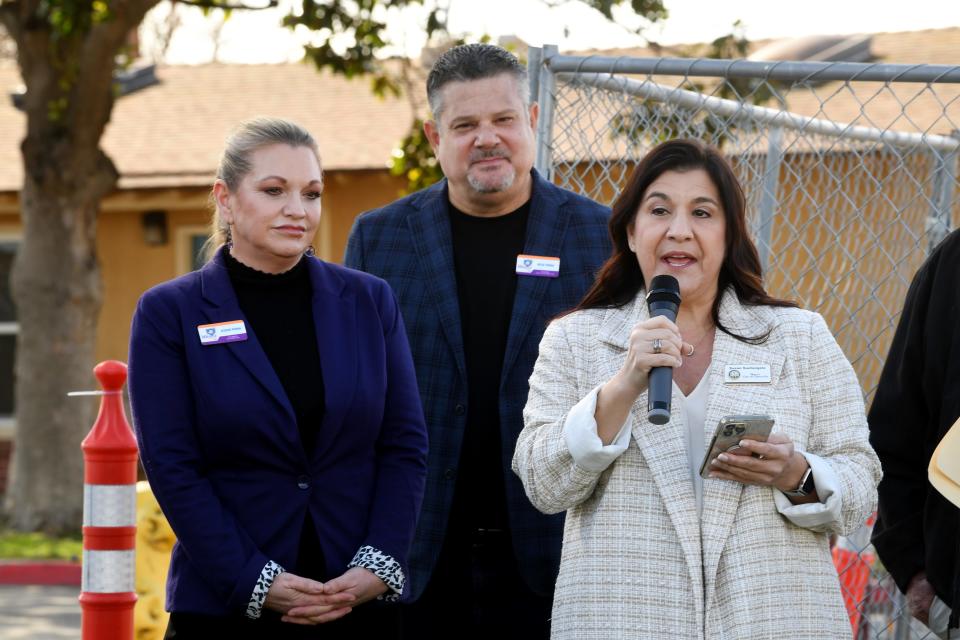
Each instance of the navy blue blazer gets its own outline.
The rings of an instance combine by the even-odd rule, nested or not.
[[[157,499],[178,538],[168,574],[167,610],[215,615],[243,614],[265,563],[270,559],[292,570],[296,563],[299,541],[306,512],[311,514],[329,573],[339,576],[361,546],[369,545],[397,559],[406,574],[408,552],[424,488],[427,441],[411,356],[397,303],[389,287],[378,278],[307,257],[313,290],[313,310],[327,405],[312,456],[302,447],[293,409],[278,378],[239,307],[220,253],[200,270],[156,286],[142,295],[133,319],[129,363],[129,385],[133,417],[142,463]],[[201,346],[197,325],[244,319],[248,340]]]
[[[399,300],[413,354],[430,440],[426,493],[410,557],[409,601],[419,598],[432,573],[445,536],[456,479],[466,421],[467,381],[449,218],[448,188],[445,181],[356,219],[349,240],[344,264],[379,276],[391,284]],[[523,253],[560,258],[560,275],[556,278],[519,276],[501,377],[499,404],[502,449],[501,456],[512,541],[522,574],[535,593],[552,594],[559,567],[563,514],[547,516],[534,509],[510,466],[516,442],[523,425],[522,413],[540,341],[549,319],[577,304],[612,251],[607,228],[610,209],[549,183],[533,171],[533,190]]]

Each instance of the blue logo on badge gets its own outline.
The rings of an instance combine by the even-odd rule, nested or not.
[[[205,329],[205,332],[207,336],[211,337],[215,335],[216,331],[216,329],[212,327],[210,327]]]
[[[524,259],[523,262],[523,266],[525,267],[529,267],[531,266],[533,261],[530,259]]]

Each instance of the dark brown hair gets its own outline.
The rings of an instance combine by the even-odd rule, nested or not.
[[[713,321],[718,329],[740,340],[753,343],[764,341],[770,333],[753,337],[738,336],[725,329],[718,318],[722,292],[731,285],[741,304],[797,307],[797,303],[768,296],[763,286],[761,264],[757,250],[747,231],[745,198],[741,186],[730,165],[718,149],[693,139],[677,139],[664,142],[653,148],[634,169],[625,187],[614,204],[608,226],[614,252],[602,267],[594,284],[574,310],[620,307],[633,300],[644,284],[637,257],[628,247],[629,228],[635,219],[645,192],[658,177],[668,171],[704,170],[718,190],[725,217],[725,254],[718,278],[718,294],[711,311]]]
[[[434,119],[439,120],[443,109],[443,88],[450,83],[478,80],[496,77],[504,73],[510,74],[515,80],[520,99],[525,106],[530,106],[530,91],[526,66],[520,63],[516,56],[501,47],[485,43],[473,43],[456,46],[446,51],[437,59],[428,75],[426,86],[428,100]]]

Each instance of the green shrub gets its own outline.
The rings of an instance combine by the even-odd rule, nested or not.
[[[45,559],[78,561],[82,555],[82,540],[78,538],[59,538],[51,537],[41,533],[22,533],[6,531],[0,531],[0,559]]]

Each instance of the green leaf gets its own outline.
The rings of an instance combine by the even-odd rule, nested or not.
[[[406,177],[408,183],[403,193],[411,193],[431,185],[442,179],[443,175],[442,171],[423,130],[423,120],[415,119],[408,134],[393,151],[390,167],[392,175]]]

